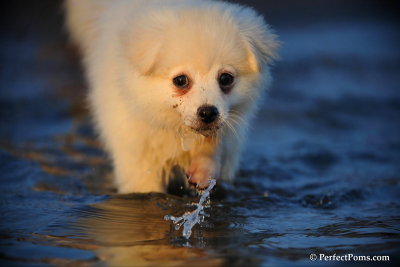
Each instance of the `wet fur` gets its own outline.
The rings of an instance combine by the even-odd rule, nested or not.
[[[252,8],[216,1],[179,0],[134,1],[119,0],[67,0],[66,5],[68,26],[72,39],[80,48],[90,88],[89,99],[92,113],[101,138],[113,161],[116,185],[120,193],[139,192],[166,192],[172,176],[179,177],[187,184],[185,177],[189,175],[194,183],[203,184],[210,176],[227,180],[232,180],[238,167],[240,153],[250,120],[256,110],[260,97],[271,81],[268,64],[275,58],[278,45],[276,38],[262,18]],[[221,115],[217,125],[209,131],[202,131],[201,124],[196,116],[196,109],[203,104],[211,104],[217,106]],[[216,80],[219,72],[227,70],[235,73],[235,84],[230,94],[223,94]],[[193,82],[189,91],[183,93],[172,85],[172,78],[181,73],[187,74]]]

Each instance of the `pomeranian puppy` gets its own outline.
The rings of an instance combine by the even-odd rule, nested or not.
[[[262,17],[251,8],[225,2],[202,0],[66,0],[67,24],[72,39],[79,47],[83,56],[83,61],[90,87],[89,100],[95,123],[105,147],[112,159],[116,185],[120,193],[141,192],[167,192],[170,184],[180,181],[182,185],[194,184],[199,188],[207,187],[210,177],[232,181],[238,168],[240,153],[250,120],[256,110],[260,97],[271,81],[269,66],[275,58],[279,42]]]

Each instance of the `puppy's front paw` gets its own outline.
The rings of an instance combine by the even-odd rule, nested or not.
[[[215,179],[218,174],[219,164],[209,157],[203,156],[200,156],[193,158],[191,163],[188,169],[187,173],[190,184],[196,185],[197,188],[202,189],[206,188],[208,185],[208,181],[211,177]]]

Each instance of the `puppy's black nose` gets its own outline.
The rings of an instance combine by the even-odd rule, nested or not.
[[[218,109],[214,106],[207,105],[203,105],[198,108],[197,113],[201,120],[205,123],[211,123],[216,120],[219,115],[219,113]]]

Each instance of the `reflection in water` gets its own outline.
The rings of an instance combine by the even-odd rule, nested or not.
[[[188,241],[173,234],[170,223],[165,221],[163,217],[174,205],[185,208],[183,199],[175,198],[161,194],[152,194],[148,195],[138,195],[116,196],[87,208],[77,211],[82,217],[72,227],[81,232],[99,246],[95,251],[98,258],[111,266],[164,266],[171,266],[182,265],[194,260],[199,264],[206,264],[210,266],[218,266],[224,261],[201,248],[196,248],[201,243],[202,235],[201,231],[196,231],[197,237],[193,245]],[[171,246],[171,241],[175,242],[176,246]]]

